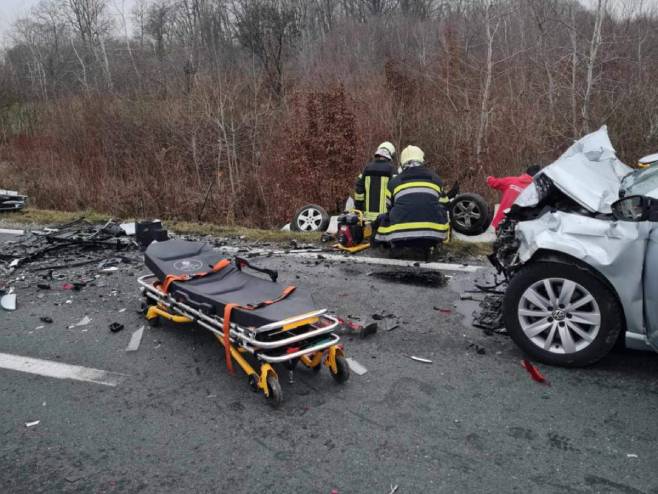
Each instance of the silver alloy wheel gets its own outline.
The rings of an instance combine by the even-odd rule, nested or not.
[[[593,295],[579,283],[563,278],[548,278],[537,282],[525,290],[519,301],[518,316],[521,328],[528,339],[543,350],[558,354],[570,354],[578,352],[586,348],[595,340],[601,325],[601,314],[599,306]]]
[[[315,231],[319,230],[321,224],[323,219],[320,211],[314,208],[310,207],[300,213],[297,218],[296,221],[300,231]]]
[[[463,200],[456,202],[456,203],[453,209],[454,222],[463,228],[471,228],[473,222],[475,222],[481,218],[482,214],[479,207],[475,201]]]

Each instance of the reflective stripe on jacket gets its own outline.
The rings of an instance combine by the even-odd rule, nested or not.
[[[375,239],[385,242],[428,238],[441,240],[446,238],[449,229],[447,205],[449,199],[443,192],[443,183],[434,172],[422,166],[407,169],[390,181],[387,192],[387,201],[389,205],[389,212],[381,217]]]
[[[378,215],[386,211],[386,193],[389,182],[395,173],[395,169],[392,162],[389,160],[377,158],[366,166],[363,172],[357,179],[354,197],[356,209],[362,211],[367,219],[372,220],[376,219]]]

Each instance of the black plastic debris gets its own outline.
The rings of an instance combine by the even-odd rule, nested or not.
[[[481,301],[478,308],[474,314],[473,326],[484,330],[485,334],[491,335],[495,332],[505,334],[503,319],[503,294],[489,294]]]
[[[438,288],[446,285],[448,279],[441,273],[436,271],[400,269],[396,270],[373,272],[369,275],[384,281],[406,284],[417,286]]]
[[[470,343],[468,346],[469,349],[473,349],[477,354],[482,355],[486,354],[486,349],[483,347],[475,343]]]
[[[47,316],[42,316],[41,318],[40,316],[40,321],[45,323],[49,324],[53,323],[53,319],[51,317]]]
[[[375,334],[376,332],[377,334],[378,327],[378,323],[377,325],[376,321],[365,326],[360,330],[359,334],[362,339]]]
[[[51,289],[51,285],[47,283],[38,283],[37,286],[40,290],[47,290]]]
[[[112,333],[116,333],[124,329],[124,325],[116,322],[114,322],[109,325],[109,328]]]
[[[135,237],[141,248],[145,250],[154,240],[159,242],[168,240],[168,231],[164,229],[160,221],[145,221],[136,223],[135,233]]]
[[[108,256],[99,257],[99,252],[132,250],[137,247],[135,241],[123,234],[117,235],[118,231],[115,222],[109,221],[103,224],[92,224],[81,218],[67,224],[48,227],[38,231],[32,231],[20,237],[14,241],[5,243],[0,254],[0,272],[11,273],[29,264],[29,271],[50,271],[50,279],[52,279],[52,271],[59,269],[65,269],[101,261]]]

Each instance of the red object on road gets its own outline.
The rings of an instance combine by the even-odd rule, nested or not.
[[[487,185],[491,188],[502,192],[499,208],[492,221],[492,226],[496,229],[505,216],[505,211],[511,207],[520,194],[533,180],[531,176],[527,174],[522,174],[524,175],[499,178],[489,176],[487,179]]]
[[[536,382],[550,386],[549,382],[542,374],[537,367],[532,364],[531,362],[524,358],[521,363],[522,365],[527,371],[530,375],[532,379]]]

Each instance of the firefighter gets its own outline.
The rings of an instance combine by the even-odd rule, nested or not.
[[[491,176],[487,177],[487,185],[491,188],[500,191],[502,194],[499,206],[491,224],[496,230],[505,217],[505,213],[513,204],[522,191],[533,181],[532,177],[540,171],[539,165],[531,165],[526,169],[526,173],[519,176],[514,176],[498,178]]]
[[[374,225],[376,232],[375,240],[379,242],[404,244],[425,243],[440,243],[447,237],[449,228],[447,204],[449,200],[443,189],[443,183],[436,173],[424,166],[424,152],[416,146],[406,146],[400,157],[402,172],[389,182],[387,190],[387,213],[380,215]]]
[[[373,161],[369,162],[366,166],[362,174],[358,177],[354,196],[355,202],[355,208],[363,212],[365,218],[372,221],[376,219],[378,215],[386,211],[386,192],[389,181],[395,174],[395,168],[393,160],[395,153],[395,147],[389,142],[384,142],[376,150]]]

